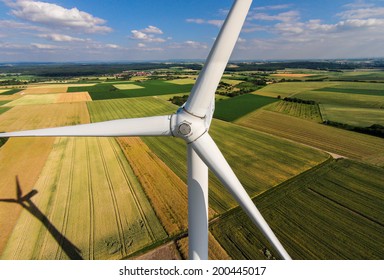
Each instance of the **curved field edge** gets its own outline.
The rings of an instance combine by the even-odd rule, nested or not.
[[[264,110],[260,110],[250,114],[243,118],[239,119],[236,123],[242,126],[290,140],[317,148],[329,152],[353,159],[380,166],[384,166],[384,155],[382,152],[384,149],[384,141],[377,137],[362,134],[331,127],[279,113]]]
[[[384,238],[382,234],[384,227],[382,213],[384,209],[384,200],[383,183],[381,179],[382,169],[374,166],[343,159],[341,160],[332,160],[298,176],[269,191],[255,198],[254,201],[288,251],[294,259],[384,259]],[[235,259],[263,259],[276,255],[270,247],[268,243],[240,209],[228,213],[215,223],[210,226],[211,231],[227,252]],[[256,246],[251,248],[250,243]]]

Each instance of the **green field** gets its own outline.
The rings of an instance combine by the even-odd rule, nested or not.
[[[9,89],[11,90],[2,91],[0,94],[1,95],[12,95],[19,92],[23,90],[24,89]]]
[[[277,101],[277,99],[253,94],[247,94],[227,99],[216,102],[215,106],[215,110],[214,117],[222,120],[229,121],[233,121],[239,118],[264,106]]]
[[[250,195],[254,196],[320,163],[327,159],[327,155],[315,150],[263,134],[229,123],[217,120],[213,120],[212,126],[210,132],[212,136],[244,186]],[[147,137],[142,139],[185,183],[187,179],[186,154],[186,148],[185,143],[181,140],[164,137],[158,138]],[[232,198],[230,194],[223,188],[217,178],[212,175],[210,178],[210,206],[217,212],[221,213],[235,206],[236,202]],[[239,146],[238,143],[244,143]]]
[[[381,166],[384,166],[384,155],[382,152],[384,149],[384,141],[380,138],[358,133],[336,128],[286,115],[279,113],[263,110],[259,110],[240,119],[236,123],[250,128],[307,145],[342,156],[361,161]]]
[[[365,108],[347,107],[336,105],[329,104],[325,104],[320,106],[324,120],[330,120],[336,122],[357,126],[362,127],[368,127],[374,124],[379,124],[384,125],[384,110],[376,108]]]
[[[315,150],[259,133],[255,131],[225,122],[214,120],[211,130],[211,135],[215,139],[249,193],[254,196],[277,184],[326,160],[327,155]],[[176,106],[157,98],[147,96],[147,98],[111,100],[89,102],[88,106],[92,121],[101,121],[119,118],[136,117],[173,113]],[[142,137],[143,140],[158,157],[162,160],[185,182],[187,174],[186,165],[186,146],[183,140],[166,137]],[[211,176],[210,202],[213,209],[219,213],[237,205],[221,185],[215,177]],[[244,144],[239,146],[239,142]],[[279,148],[284,145],[284,149]]]
[[[0,101],[0,114],[1,114],[9,110],[10,109],[12,108],[10,107],[5,107],[1,106],[3,105],[9,102],[10,101]]]
[[[361,88],[357,87],[351,88],[343,88],[333,87],[335,88],[330,87],[320,88],[315,91],[328,92],[344,93],[353,94],[374,95],[377,96],[384,96],[384,85],[383,87],[382,85],[383,89],[377,89]]]
[[[384,188],[381,168],[375,167],[347,160],[339,160],[329,162],[295,178],[257,197],[254,201],[282,242],[293,259],[384,259],[384,218],[382,214],[384,210]],[[273,251],[259,232],[242,211],[236,210],[222,218],[210,226],[211,232],[233,259],[265,259],[265,249]]]
[[[113,84],[109,83],[103,83],[88,87],[69,87],[68,92],[88,91],[93,100],[115,99],[122,98],[126,98],[141,97],[162,95],[182,93],[189,93],[192,88],[192,84],[181,84],[181,85],[169,83],[161,80],[147,80],[149,81],[137,82],[129,82],[125,84],[132,86],[136,86],[137,89],[128,89],[120,90],[116,88]],[[120,87],[124,85],[124,83],[120,83]]]
[[[322,119],[320,111],[318,104],[306,104],[294,102],[280,101],[264,108],[267,110],[269,110],[286,114],[304,119],[313,121],[318,122],[322,122]]]
[[[96,122],[116,119],[125,118],[130,118],[151,116],[158,115],[165,115],[174,113],[177,107],[169,102],[155,97],[144,97],[142,98],[132,98],[118,99],[97,101],[87,102],[88,109],[91,117],[92,122]]]

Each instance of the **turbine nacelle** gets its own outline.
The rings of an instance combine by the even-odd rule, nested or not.
[[[178,137],[184,139],[187,143],[191,143],[201,137],[204,133],[208,131],[209,126],[207,126],[206,117],[202,118],[191,114],[184,109],[184,107],[180,107],[175,114],[172,115],[170,124],[171,128],[171,132],[173,136]]]

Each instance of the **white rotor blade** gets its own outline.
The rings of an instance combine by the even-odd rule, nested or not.
[[[139,118],[115,120],[95,123],[61,127],[40,129],[23,131],[0,133],[0,137],[18,137],[41,136],[108,136],[163,136],[171,136],[170,125],[170,120],[171,116],[157,116],[155,117]]]
[[[243,209],[277,251],[283,259],[291,259],[289,255],[286,251],[256,207],[229,165],[213,140],[208,133],[206,133],[195,141],[189,144],[210,169],[220,180],[223,184],[231,193]]]
[[[208,57],[203,69],[200,74],[191,92],[191,94],[186,103],[185,108],[188,112],[199,117],[204,117],[222,76],[238,38],[242,27],[252,2],[252,0],[236,0],[224,23]]]

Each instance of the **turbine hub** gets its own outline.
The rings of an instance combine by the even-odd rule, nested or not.
[[[180,124],[179,127],[179,132],[180,134],[185,136],[191,133],[191,129],[192,131],[190,124],[189,124],[185,122],[185,123]]]
[[[171,122],[171,128],[173,136],[183,138],[188,144],[196,140],[208,130],[206,126],[205,118],[201,118],[193,115],[187,112],[184,108],[180,108],[176,113],[172,115]]]

